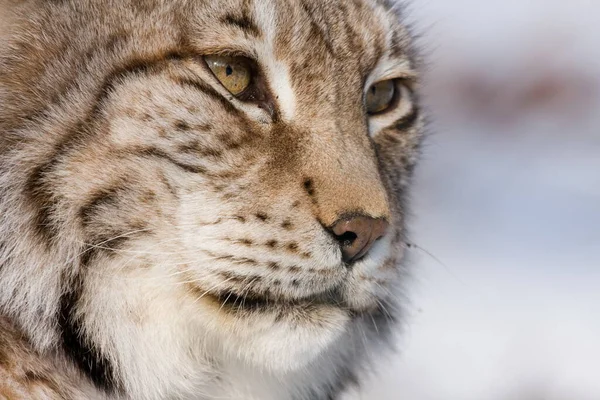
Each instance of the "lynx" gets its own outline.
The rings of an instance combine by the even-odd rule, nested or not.
[[[5,3],[0,56],[0,399],[208,399],[311,400],[337,399],[346,388],[358,385],[389,346],[403,314],[399,295],[405,280],[406,201],[425,125],[419,104],[420,60],[400,6],[383,0],[196,0],[30,0]]]

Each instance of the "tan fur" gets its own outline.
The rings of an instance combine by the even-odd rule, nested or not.
[[[248,0],[209,1],[165,0],[95,0],[9,1],[2,18],[11,21],[3,35],[0,63],[0,299],[0,372],[5,378],[0,394],[8,398],[243,399],[331,399],[356,381],[381,346],[386,346],[399,317],[398,291],[404,280],[403,258],[406,197],[424,125],[418,102],[418,60],[398,10],[384,1]],[[204,65],[203,54],[239,53],[256,60],[266,95],[264,102],[240,101],[227,92]],[[358,214],[389,221],[390,229],[365,257],[350,267],[342,264],[340,247],[328,230],[338,219]],[[394,110],[381,115],[366,116],[363,95],[373,82],[394,78],[403,80],[403,94]]]

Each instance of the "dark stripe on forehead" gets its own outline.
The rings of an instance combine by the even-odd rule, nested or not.
[[[410,63],[410,67],[414,69],[420,61],[420,56],[418,48],[413,43],[416,35],[412,32],[410,25],[404,24],[406,6],[403,2],[399,1],[378,0],[378,3],[387,11],[391,24],[390,28],[391,34],[390,42],[386,45],[389,49],[390,56],[393,58],[407,58]]]
[[[391,37],[390,44],[390,56],[398,58],[405,56],[406,50],[406,45],[400,37],[399,31],[394,30]]]
[[[330,55],[335,55],[334,47],[329,33],[325,24],[316,17],[315,12],[312,5],[309,5],[306,1],[302,0],[301,5],[303,10],[307,16],[309,21],[311,30],[310,35],[311,41],[315,40],[321,43],[325,48]],[[314,46],[314,43],[311,45]]]
[[[347,5],[343,3],[340,4],[341,14],[341,20],[340,22],[346,35],[346,44],[351,46],[349,50],[355,54],[359,54],[359,51],[363,49],[363,44],[361,40],[359,34],[355,28],[358,25],[356,21],[350,19],[350,11]]]
[[[414,35],[406,28],[397,23],[392,24],[392,33],[389,45],[389,51],[390,57],[400,59],[407,59],[411,69],[416,69],[420,60],[420,55],[417,47],[413,43]]]
[[[262,37],[262,32],[249,13],[243,13],[240,15],[229,13],[222,17],[221,20],[222,23],[232,26],[242,31],[246,34],[259,38]]]

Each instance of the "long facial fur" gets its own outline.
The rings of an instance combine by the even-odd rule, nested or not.
[[[401,317],[396,295],[403,280],[403,243],[407,193],[423,127],[418,100],[418,60],[398,11],[384,1],[327,2],[266,0],[209,2],[176,0],[112,1],[26,1],[16,12],[0,63],[0,312],[9,318],[41,356],[65,356],[107,396],[132,399],[193,398],[327,399],[358,379],[380,343],[387,343],[395,322]],[[256,58],[271,97],[260,105],[239,102],[225,90],[203,64],[202,55],[228,51]],[[348,269],[342,264],[339,246],[325,228],[345,214],[358,212],[391,221],[390,229],[365,258]],[[391,77],[407,79],[413,89],[407,107],[373,119],[365,116],[363,91],[373,82]]]

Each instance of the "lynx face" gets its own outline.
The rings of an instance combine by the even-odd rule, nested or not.
[[[348,360],[347,352],[361,358],[366,349],[337,349],[336,343],[356,344],[385,335],[396,316],[395,292],[401,280],[406,188],[415,163],[423,122],[419,113],[417,67],[409,36],[390,4],[374,1],[230,1],[222,2],[151,1],[115,2],[49,2],[30,13],[0,64],[0,112],[3,210],[0,246],[7,264],[0,272],[2,305],[41,348],[61,348],[97,385],[138,398],[155,398],[156,394],[204,385],[234,363],[253,366],[279,374],[326,364],[323,356]]]

